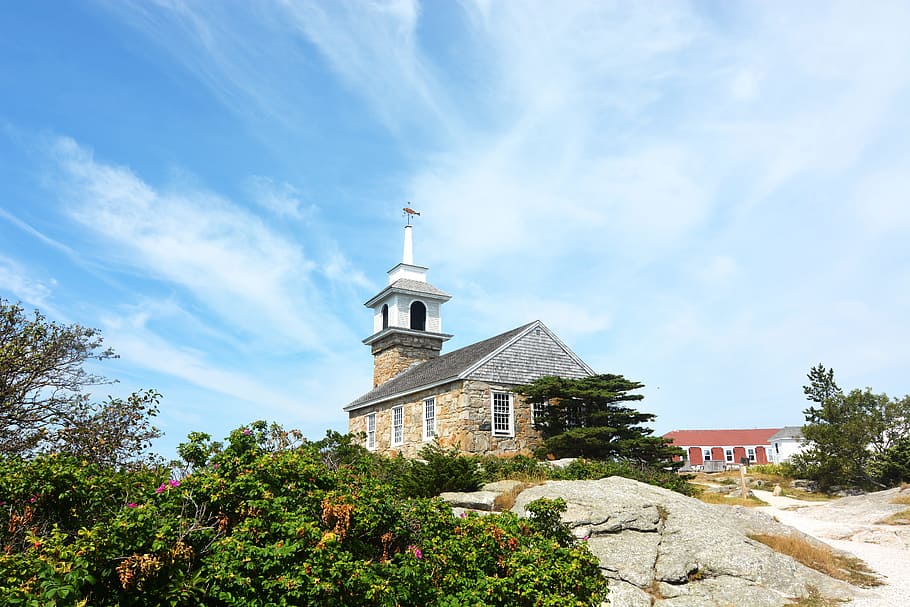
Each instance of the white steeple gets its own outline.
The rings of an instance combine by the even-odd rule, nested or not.
[[[402,264],[413,265],[413,250],[412,227],[410,224],[404,227],[404,240],[403,257]]]
[[[404,227],[404,241],[402,262],[395,266],[388,272],[390,285],[401,279],[406,279],[421,282],[427,282],[426,275],[428,268],[414,264],[413,259],[413,239],[412,232],[413,226],[409,224]]]
[[[413,364],[437,357],[443,343],[452,336],[442,332],[441,306],[452,297],[427,282],[428,268],[414,264],[412,227],[409,220],[404,229],[403,261],[388,271],[389,281],[387,286],[364,304],[374,311],[373,334],[362,342],[370,346],[374,356],[374,386],[382,383]],[[410,215],[417,215],[413,210],[404,209]]]

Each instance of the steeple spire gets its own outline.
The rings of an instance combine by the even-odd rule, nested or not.
[[[388,271],[389,285],[364,304],[374,310],[373,334],[362,342],[370,347],[374,357],[374,388],[410,367],[438,356],[443,342],[452,336],[442,332],[441,306],[451,297],[427,282],[427,268],[414,264],[411,218],[420,214],[405,206],[408,222],[404,229],[403,261]]]
[[[412,226],[409,224],[404,227],[404,243],[402,264],[413,265],[413,249]]]

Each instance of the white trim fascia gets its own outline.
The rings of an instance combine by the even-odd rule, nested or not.
[[[518,334],[495,350],[465,370],[459,375],[459,379],[466,379],[479,368],[500,354],[529,333],[534,329],[540,328],[571,358],[592,376],[596,374],[594,370],[588,365],[563,342],[540,320],[535,320],[527,326],[527,329]]]
[[[386,297],[392,293],[399,294],[404,294],[414,296],[422,296],[439,302],[444,303],[450,300],[452,296],[447,294],[436,294],[389,285],[373,297],[363,304],[365,307],[372,308]]]
[[[480,367],[485,364],[511,346],[521,338],[528,334],[530,330],[538,326],[542,326],[541,321],[537,320],[527,325],[526,330],[519,333],[499,347],[466,369],[458,375],[458,379],[465,379]]]
[[[449,340],[454,335],[450,334],[424,331],[404,327],[390,326],[362,340],[362,344],[370,345],[389,334],[397,332],[420,337],[428,337],[437,338],[444,342]]]
[[[542,327],[553,340],[576,362],[580,365],[591,375],[596,375],[596,372],[590,367],[554,333],[542,323],[540,323]]]
[[[418,387],[379,398],[359,404],[355,407],[344,407],[343,411],[348,412],[357,410],[369,406],[378,404],[401,397],[410,395],[456,381],[460,379],[458,376],[450,376],[452,377],[429,384],[422,385]]]

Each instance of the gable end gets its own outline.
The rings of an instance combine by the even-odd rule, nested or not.
[[[519,385],[529,383],[543,376],[552,375],[568,378],[580,378],[589,376],[594,374],[593,370],[548,330],[543,324],[538,322],[499,351],[482,361],[479,365],[465,373],[462,377],[494,383],[513,384]]]

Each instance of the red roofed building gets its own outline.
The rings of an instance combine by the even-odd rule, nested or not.
[[[701,466],[707,461],[717,461],[732,465],[740,463],[741,458],[747,457],[751,463],[760,464],[769,463],[770,437],[778,432],[780,428],[760,429],[685,430],[675,430],[665,434],[664,438],[671,439],[674,445],[686,450],[685,463],[691,466]]]

